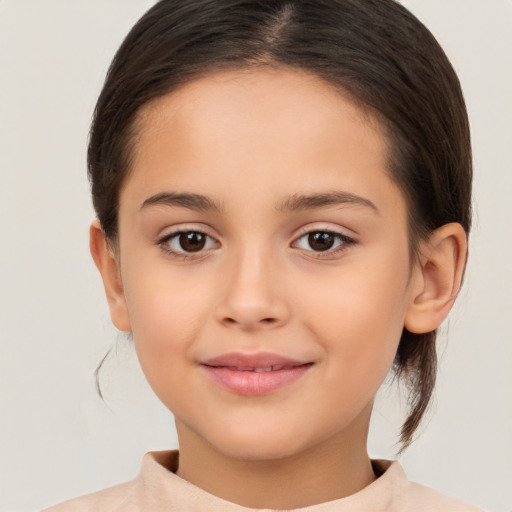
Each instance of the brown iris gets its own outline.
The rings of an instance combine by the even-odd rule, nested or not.
[[[308,235],[308,243],[311,248],[316,251],[325,251],[330,249],[333,247],[335,240],[335,236],[333,233],[325,232],[313,232]]]
[[[206,243],[206,237],[203,233],[197,232],[185,232],[179,234],[179,243],[182,249],[187,252],[195,252],[199,251],[203,249]]]

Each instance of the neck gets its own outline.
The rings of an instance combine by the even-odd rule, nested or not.
[[[330,501],[351,495],[361,490],[376,479],[366,449],[367,427],[363,435],[355,436],[345,431],[304,450],[283,458],[268,460],[244,460],[225,455],[177,420],[177,427],[180,444],[180,460],[177,474],[182,478],[210,493],[228,501],[251,508],[294,509]],[[355,431],[361,432],[360,428]]]

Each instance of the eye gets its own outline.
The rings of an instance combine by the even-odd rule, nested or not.
[[[298,248],[310,251],[319,252],[335,252],[346,245],[354,243],[354,240],[340,233],[329,231],[311,231],[300,237],[294,244]]]
[[[171,253],[176,254],[196,253],[203,250],[214,248],[217,244],[211,237],[204,233],[199,231],[180,231],[167,236],[158,242],[165,250]]]

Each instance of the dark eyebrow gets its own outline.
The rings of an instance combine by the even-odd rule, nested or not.
[[[206,196],[194,193],[163,192],[150,197],[143,202],[140,209],[141,210],[153,205],[178,206],[200,211],[213,211],[220,212],[221,208],[212,200]]]
[[[371,201],[367,199],[349,192],[338,191],[304,195],[295,194],[284,201],[276,205],[276,210],[284,212],[318,208],[340,204],[350,204],[362,206],[370,208],[378,213],[378,209]],[[178,206],[200,211],[210,211],[221,212],[221,207],[211,199],[201,194],[191,193],[163,192],[150,197],[144,201],[140,209],[141,210],[153,205]]]
[[[301,195],[295,194],[276,206],[277,211],[293,211],[318,208],[340,204],[340,205],[347,204],[362,206],[372,209],[377,213],[380,212],[373,202],[367,199],[349,192],[341,191],[333,191],[331,192],[324,192],[316,194]]]

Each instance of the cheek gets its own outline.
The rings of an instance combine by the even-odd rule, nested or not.
[[[387,258],[357,265],[347,265],[347,270],[336,268],[330,279],[316,282],[316,290],[311,282],[310,289],[315,289],[315,295],[301,305],[308,326],[330,357],[328,359],[332,364],[331,379],[337,379],[336,374],[342,373],[350,378],[353,385],[362,388],[369,385],[376,390],[388,372],[393,362],[402,332],[407,304],[408,277],[408,258],[404,258],[392,265],[392,259]]]
[[[169,380],[180,382],[185,370],[184,362],[191,362],[193,343],[198,337],[206,316],[208,299],[204,291],[208,289],[203,280],[184,278],[185,272],[172,271],[153,262],[146,266],[143,273],[126,272],[125,293],[135,347],[141,366],[149,382],[158,394],[158,389],[169,386]]]

